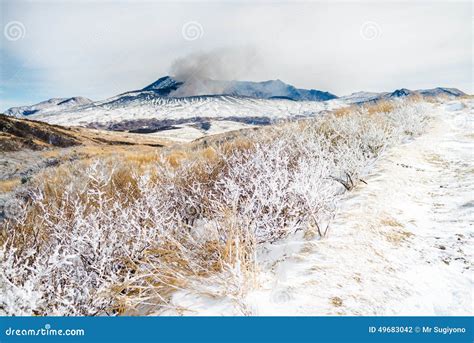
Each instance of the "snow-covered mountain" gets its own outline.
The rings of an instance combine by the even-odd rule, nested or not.
[[[154,134],[166,139],[188,141],[208,135],[257,126],[272,124],[281,120],[295,119],[317,115],[322,111],[329,110],[345,105],[337,99],[326,101],[296,101],[283,98],[262,99],[250,97],[225,95],[196,96],[176,98],[161,95],[165,90],[161,89],[160,92],[140,90],[119,95],[102,101],[98,101],[84,106],[74,107],[59,111],[44,111],[28,116],[28,118],[54,124],[68,126],[84,126],[102,129]]]
[[[372,101],[380,99],[383,95],[387,94],[386,92],[380,93],[376,92],[372,92],[360,91],[361,92],[357,92],[338,98],[341,100],[350,104],[362,103],[365,102]]]
[[[448,88],[438,87],[433,89],[427,89],[411,90],[404,88],[395,90],[395,91],[381,95],[382,98],[398,98],[410,96],[436,97],[441,96],[452,98],[460,96],[467,95],[458,89],[454,88]]]
[[[242,81],[228,81],[205,79],[191,79],[188,81],[179,81],[169,76],[164,76],[141,90],[144,91],[153,91],[161,96],[176,97],[198,96],[209,95],[225,95],[242,96],[267,99],[277,98],[281,98],[298,101],[304,100],[315,101],[323,101],[337,98],[337,96],[328,92],[312,89],[299,89],[280,80],[272,80],[260,82]]]
[[[399,89],[392,92],[359,92],[339,98],[330,93],[317,90],[298,89],[279,80],[273,80],[261,82],[201,80],[180,81],[166,75],[142,89],[126,92],[105,100],[93,102],[89,99],[80,97],[53,99],[34,105],[12,108],[6,111],[6,115],[23,116],[52,124],[86,126],[104,129],[146,133],[155,133],[166,136],[191,139],[222,130],[232,130],[250,126],[270,124],[280,120],[293,119],[312,116],[322,112],[351,104],[360,104],[382,100],[400,98],[416,95],[421,96],[446,96],[452,98],[465,94],[460,90],[449,88],[440,88],[413,91],[406,89]]]
[[[449,98],[453,98],[461,96],[466,95],[465,93],[458,89],[454,88],[448,88],[438,87],[431,89],[426,89],[412,90],[404,88],[398,89],[391,92],[358,92],[345,96],[338,98],[341,100],[348,103],[358,103],[371,102],[381,100],[385,100],[397,98],[401,98],[409,96],[414,96],[433,97],[444,96]]]
[[[448,88],[439,87],[432,89],[418,90],[417,92],[424,96],[441,96],[456,97],[466,95],[465,93],[458,89],[454,88]]]
[[[40,113],[55,112],[53,113],[71,108],[85,105],[93,103],[93,101],[87,98],[83,97],[72,97],[70,98],[53,98],[39,103],[34,105],[28,106],[13,107],[7,110],[5,114],[16,117],[27,116]]]
[[[336,99],[327,101],[294,101],[280,98],[268,99],[259,99],[248,97],[224,95],[186,97],[178,98],[158,96],[152,91],[138,91],[129,93],[78,108],[73,108],[59,112],[38,113],[30,116],[31,119],[43,121],[53,124],[66,125],[93,126],[106,128],[114,126],[118,123],[125,121],[130,123],[145,120],[153,120],[161,123],[165,126],[178,123],[223,120],[230,118],[234,121],[253,123],[270,123],[282,119],[286,119],[311,116],[325,110],[329,110],[344,105]]]
[[[370,102],[386,99],[417,95],[432,97],[437,96],[457,97],[466,94],[455,88],[439,88],[420,90],[398,89],[392,92],[358,92],[339,98],[331,93],[313,89],[300,89],[279,80],[272,80],[260,82],[242,81],[227,81],[206,79],[181,81],[169,76],[165,76],[139,90],[129,91],[107,99],[95,102],[84,97],[62,98],[55,98],[30,106],[13,107],[7,110],[5,114],[15,116],[34,116],[40,119],[48,117],[48,121],[55,121],[51,116],[67,114],[69,118],[71,113],[90,118],[91,114],[96,116],[95,121],[100,122],[108,121],[114,117],[120,116],[120,112],[126,112],[132,117],[146,118],[166,115],[179,112],[178,117],[189,116],[216,116],[209,109],[204,113],[203,108],[209,107],[209,102],[213,102],[213,110],[220,115],[239,116],[252,110],[255,116],[263,115],[278,116],[278,113],[270,113],[262,111],[257,103],[263,100],[263,107],[278,112],[282,107],[289,108],[304,108],[303,112],[308,112],[307,108],[322,107],[316,104],[306,104],[306,102],[323,102],[337,99],[346,104]],[[298,102],[298,104],[288,104],[288,101]],[[109,112],[113,110],[114,114]]]
[[[80,97],[68,98],[55,98],[30,106],[13,107],[7,110],[5,114],[15,116],[34,116],[38,119],[66,114],[88,114],[92,111],[97,115],[96,120],[99,122],[110,119],[107,114],[110,110],[129,112],[131,116],[138,115],[152,116],[164,113],[180,111],[191,112],[196,116],[196,108],[187,105],[196,105],[200,108],[202,103],[215,102],[218,110],[222,109],[226,113],[226,106],[222,107],[219,105],[229,105],[234,108],[235,102],[244,103],[241,109],[231,113],[228,115],[238,115],[241,111],[247,112],[248,105],[254,110],[256,101],[267,99],[316,102],[334,99],[338,97],[330,93],[313,89],[300,89],[279,80],[273,80],[261,82],[237,81],[224,81],[207,79],[183,81],[179,81],[169,76],[165,76],[142,89],[126,92],[105,100],[94,102],[89,99]],[[213,113],[199,113],[205,116],[213,116]],[[276,101],[273,105],[280,106],[281,102]],[[102,119],[100,115],[106,115]]]
[[[176,91],[178,88],[184,84],[184,82],[178,81],[169,76],[166,76],[161,78],[149,85],[143,88],[142,91],[152,91],[159,94],[163,96],[167,96],[172,92]]]

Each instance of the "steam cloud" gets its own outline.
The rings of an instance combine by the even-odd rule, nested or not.
[[[185,96],[219,94],[224,92],[231,82],[230,80],[238,80],[244,78],[249,77],[252,73],[260,64],[258,55],[255,49],[251,48],[243,48],[241,49],[220,49],[207,52],[193,53],[175,60],[172,64],[170,70],[170,74],[176,79],[180,81],[185,81],[184,85],[169,95],[178,97]]]

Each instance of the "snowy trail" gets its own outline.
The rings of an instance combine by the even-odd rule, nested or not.
[[[329,237],[323,239],[299,236],[290,237],[280,243],[263,246],[258,255],[259,272],[257,288],[246,295],[218,291],[212,281],[193,290],[176,292],[171,303],[181,311],[170,310],[158,314],[211,315],[265,315],[272,316],[287,315],[294,316],[335,315],[474,315],[473,303],[474,201],[474,117],[472,100],[459,100],[433,106],[432,118],[425,134],[409,142],[389,149],[376,164],[366,179],[367,185],[361,183],[342,199],[340,209],[331,225]]]
[[[252,293],[244,300],[251,315],[470,315],[474,314],[472,293],[474,284],[472,270],[474,243],[474,139],[472,101],[451,102],[438,106],[427,133],[408,143],[392,149],[379,161],[367,181],[347,195],[327,239],[319,240],[292,239],[278,246],[271,246],[265,259],[259,290]]]

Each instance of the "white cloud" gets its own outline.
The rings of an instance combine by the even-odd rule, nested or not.
[[[89,1],[37,1],[33,2],[2,1],[2,27],[11,20],[21,21],[26,26],[26,37],[18,41],[2,40],[2,51],[6,51],[22,69],[21,80],[28,80],[28,72],[32,70],[41,77],[39,83],[35,75],[35,86],[51,96],[83,95],[97,99],[124,91],[139,88],[168,73],[174,60],[191,53],[211,51],[223,48],[241,49],[250,47],[258,52],[259,68],[241,68],[236,74],[238,78],[258,80],[279,78],[300,87],[311,87],[342,94],[360,90],[388,90],[400,87],[415,88],[441,86],[459,87],[472,93],[472,52],[471,3],[411,2],[390,3],[372,2],[261,2],[254,4],[247,2],[183,2],[139,1],[107,2]],[[201,38],[192,41],[182,38],[182,26],[191,20],[202,24],[203,34]],[[361,37],[360,29],[365,22],[375,22],[380,30],[374,40],[368,40]],[[9,68],[19,67],[9,64]]]

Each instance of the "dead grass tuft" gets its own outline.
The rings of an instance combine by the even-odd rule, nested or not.
[[[355,111],[357,107],[356,105],[350,105],[352,106],[343,107],[333,110],[332,113],[337,117],[341,117],[349,115]]]
[[[182,161],[186,159],[188,156],[188,154],[187,153],[183,151],[178,150],[172,152],[166,156],[166,160],[172,167],[176,168],[180,166]]]
[[[381,224],[386,226],[397,227],[402,227],[403,225],[394,219],[392,218],[385,218],[381,220]]]
[[[386,101],[378,101],[378,102],[362,106],[364,110],[365,109],[369,115],[373,115],[377,113],[388,113],[392,111],[395,107],[393,103],[394,102]]]
[[[336,307],[341,307],[343,304],[343,300],[339,297],[335,297],[331,298],[331,304]]]
[[[397,245],[401,244],[401,243],[406,241],[411,237],[414,235],[410,232],[406,231],[399,229],[401,230],[393,230],[386,233],[385,234],[386,239],[390,242]]]
[[[17,187],[20,185],[21,185],[21,178],[13,178],[15,179],[1,180],[0,183],[0,193],[7,193],[11,192]]]

